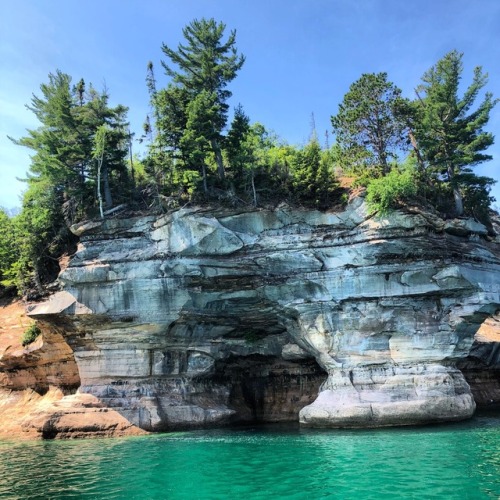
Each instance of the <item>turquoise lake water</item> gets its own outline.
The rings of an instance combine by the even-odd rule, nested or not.
[[[500,498],[500,414],[482,415],[464,423],[428,427],[375,430],[304,430],[297,427],[269,426],[163,434],[136,438],[32,442],[0,442],[0,499],[224,499],[317,499],[322,498],[345,499],[467,499]]]

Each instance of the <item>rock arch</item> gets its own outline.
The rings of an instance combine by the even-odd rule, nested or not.
[[[475,332],[486,315],[492,314],[500,302],[500,264],[498,243],[489,239],[483,225],[466,221],[445,222],[431,215],[396,212],[386,217],[369,217],[362,199],[356,199],[343,212],[332,214],[283,208],[237,213],[224,211],[180,210],[164,216],[107,221],[83,234],[80,249],[59,279],[75,303],[62,311],[44,305],[30,313],[54,318],[66,315],[75,327],[67,335],[79,365],[83,388],[118,408],[140,427],[159,430],[179,426],[215,424],[250,415],[279,419],[279,404],[271,411],[255,408],[279,386],[273,383],[267,393],[257,381],[292,373],[300,390],[285,395],[286,419],[293,414],[305,425],[340,427],[399,425],[468,418],[476,407],[469,387],[455,363],[468,355]],[[321,374],[312,359],[328,374],[317,396],[315,392]],[[244,376],[253,377],[255,383],[242,386]]]

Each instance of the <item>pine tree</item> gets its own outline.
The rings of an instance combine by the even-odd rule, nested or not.
[[[14,222],[3,209],[0,209],[0,287],[9,287],[16,284],[17,271],[14,266],[18,258],[17,246]]]
[[[295,195],[300,201],[306,205],[321,208],[328,206],[330,194],[336,189],[337,185],[333,178],[332,167],[330,161],[330,155],[324,154],[322,150],[316,135],[314,133],[311,140],[303,149],[298,151],[292,163],[293,169],[293,186]]]
[[[85,196],[85,181],[88,170],[89,158],[86,158],[85,141],[82,137],[78,128],[78,120],[73,112],[74,103],[70,88],[71,77],[57,70],[56,74],[49,74],[49,82],[41,85],[42,97],[33,96],[31,104],[27,108],[33,112],[41,124],[38,129],[28,130],[28,136],[13,142],[28,147],[34,151],[29,172],[29,180],[45,179],[67,200],[77,200],[81,203]]]
[[[87,140],[86,153],[92,160],[90,164],[88,177],[95,188],[98,178],[97,169],[98,163],[95,158],[94,152],[96,144],[96,136],[99,130],[106,128],[105,148],[103,152],[101,167],[101,176],[103,187],[104,199],[108,209],[112,207],[114,198],[127,199],[128,192],[130,187],[130,182],[126,159],[128,153],[129,135],[126,117],[128,109],[122,105],[114,107],[109,107],[109,94],[105,88],[101,93],[91,87],[88,93],[88,99],[84,106],[80,108],[79,118],[81,119],[82,135]],[[95,200],[97,196],[97,188],[92,198]]]
[[[250,119],[245,113],[240,103],[235,110],[233,119],[225,140],[224,145],[233,179],[234,183],[238,184],[242,182],[245,166],[253,160],[252,156],[248,150],[246,141],[250,133]]]
[[[67,225],[71,224],[93,207],[97,198],[95,189],[97,164],[93,159],[94,136],[101,125],[106,125],[109,129],[103,175],[106,202],[112,205],[112,177],[116,184],[114,191],[119,194],[128,183],[127,167],[125,160],[127,153],[127,135],[126,108],[120,105],[113,108],[108,106],[109,96],[106,90],[98,92],[90,85],[87,91],[83,79],[71,91],[71,76],[58,71],[54,74],[49,74],[49,82],[41,85],[42,97],[33,96],[31,105],[27,107],[34,113],[40,122],[40,126],[36,129],[27,131],[28,136],[13,141],[34,151],[28,175],[28,183],[47,181],[64,201],[64,215]]]
[[[475,68],[472,82],[460,98],[458,94],[463,70],[463,54],[454,50],[446,55],[422,77],[422,83],[417,89],[417,98],[415,105],[417,116],[415,133],[421,156],[430,175],[447,185],[453,193],[456,216],[464,214],[464,204],[469,205],[472,198],[488,203],[489,199],[488,192],[493,180],[485,177],[478,177],[473,174],[472,167],[478,164],[491,159],[491,155],[483,153],[494,141],[493,135],[483,130],[489,119],[490,112],[497,102],[489,91],[485,94],[483,100],[475,110],[470,111],[481,90],[487,84],[487,74],[483,74],[481,66]],[[470,200],[463,200],[466,195]]]
[[[398,111],[402,103],[401,90],[392,83],[388,81],[386,72],[376,74],[363,74],[360,79],[351,85],[349,91],[344,97],[337,114],[331,118],[332,123],[337,140],[350,159],[351,165],[363,168],[367,166],[379,166],[384,174],[390,170],[389,160],[395,157],[398,150],[406,147],[406,123],[400,116]]]
[[[71,89],[71,76],[58,71],[54,74],[49,74],[49,82],[41,85],[42,96],[33,96],[29,109],[34,112],[40,123],[39,128],[27,131],[27,136],[13,142],[31,149],[33,153],[27,180],[28,187],[23,197],[22,211],[16,219],[16,227],[18,243],[18,259],[15,266],[20,276],[18,283],[22,289],[34,284],[38,292],[42,292],[42,284],[57,272],[57,258],[66,243],[72,239],[67,227],[94,210],[97,198],[96,190],[98,163],[93,154],[95,147],[95,136],[100,127],[106,126],[106,146],[100,162],[106,202],[112,205],[112,191],[119,195],[128,185],[125,159],[127,151],[126,107],[109,108],[107,91],[100,93],[89,86],[88,91],[83,80]]]
[[[232,94],[226,87],[234,79],[244,63],[244,57],[238,54],[235,46],[236,32],[231,31],[226,41],[223,41],[226,26],[222,23],[218,23],[213,19],[202,19],[193,21],[182,30],[187,44],[179,44],[177,50],[172,49],[163,43],[162,50],[169,59],[169,63],[162,62],[163,67],[172,80],[168,93],[163,96],[169,105],[168,110],[178,112],[180,118],[174,121],[185,126],[184,136],[181,141],[177,141],[177,133],[172,134],[168,123],[164,121],[158,124],[161,135],[163,127],[170,139],[170,146],[180,146],[184,155],[189,157],[190,161],[200,161],[205,174],[206,168],[201,153],[206,154],[208,145],[215,158],[219,179],[224,180],[225,174],[222,156],[222,131],[226,124],[228,107],[227,101]],[[175,109],[168,97],[173,97],[174,92],[182,93]],[[161,98],[153,100],[153,106],[161,105]],[[194,139],[195,133],[203,133],[203,138]],[[195,123],[195,118],[200,121],[201,125]],[[206,175],[204,175],[204,182],[206,187]],[[189,145],[195,149],[189,151]]]

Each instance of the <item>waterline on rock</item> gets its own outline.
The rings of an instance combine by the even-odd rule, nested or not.
[[[255,498],[431,498],[464,499],[498,498],[500,490],[500,417],[499,412],[477,417],[468,422],[430,427],[369,430],[317,430],[275,425],[171,433],[121,439],[100,439],[83,441],[31,442],[0,442],[0,497],[10,499],[57,498],[156,499],[164,498],[175,499],[198,498],[204,499]]]

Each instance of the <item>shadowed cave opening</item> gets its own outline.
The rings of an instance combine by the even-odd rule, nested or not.
[[[283,346],[295,344],[277,313],[276,305],[255,296],[252,290],[251,296],[211,300],[198,309],[191,308],[183,313],[179,319],[169,326],[166,336],[171,345],[178,341],[177,350],[189,343],[189,349],[214,356],[211,368],[197,374],[184,370],[196,389],[185,399],[189,403],[208,409],[212,405],[222,404],[234,412],[228,423],[296,422],[300,410],[314,401],[318,394],[320,385],[326,380],[327,374],[312,357],[304,353],[293,360],[282,355]]]
[[[226,299],[206,302],[198,309],[184,310],[181,316],[156,334],[154,347],[139,348],[129,361],[139,370],[149,367],[138,376],[108,372],[111,379],[87,378],[83,390],[97,396],[104,405],[117,410],[124,416],[146,430],[163,431],[235,424],[255,424],[271,422],[297,422],[300,410],[317,400],[320,387],[327,379],[327,373],[305,352],[286,350],[285,346],[299,347],[284,325],[294,328],[295,319],[287,309],[287,316],[273,304],[254,298],[243,300],[241,296],[236,300]],[[476,387],[485,381],[497,391],[500,349],[490,344],[495,362],[488,364],[481,355],[473,364],[471,356],[459,362],[459,367],[464,373],[479,406],[483,405]],[[454,331],[460,342],[470,340],[483,322],[492,318],[496,307],[484,306],[478,311],[469,309]],[[116,343],[101,352],[106,354],[100,360],[112,369],[118,365],[119,350]],[[90,346],[74,337],[76,350],[85,353]],[[498,394],[491,397],[492,389],[480,397],[484,400],[500,401],[500,387]],[[92,370],[94,360],[87,367]],[[450,359],[457,354],[452,351]]]
[[[500,311],[498,308],[495,313],[485,319],[475,334],[473,343],[468,356],[457,363],[471,389],[474,399],[478,408],[500,408]]]
[[[275,356],[254,354],[247,356],[232,356],[225,360],[216,362],[213,380],[230,388],[228,406],[237,412],[232,421],[240,423],[257,423],[298,421],[298,412],[305,406],[313,402],[317,396],[320,385],[326,380],[326,374],[313,359],[302,360],[298,362],[289,361]]]
[[[227,424],[281,422],[296,422],[301,409],[315,400],[321,384],[326,380],[327,374],[312,358],[293,361],[284,359],[277,355],[254,352],[235,354],[216,360],[209,371],[201,374],[188,375],[188,367],[192,365],[190,358],[195,351],[165,352],[165,368],[170,369],[174,364],[179,370],[178,375],[171,374],[172,381],[179,376],[185,379],[184,386],[186,390],[181,398],[186,403],[195,405],[206,409],[222,405],[235,412],[226,422]],[[265,342],[268,337],[262,331],[252,331],[251,351],[259,351],[259,343]]]

